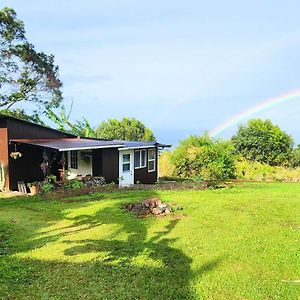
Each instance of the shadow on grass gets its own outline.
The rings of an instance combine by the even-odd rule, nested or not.
[[[6,247],[0,260],[1,264],[0,273],[0,297],[19,299],[33,298],[70,299],[196,299],[191,283],[195,277],[199,277],[212,270],[220,263],[221,259],[212,260],[205,263],[197,272],[191,269],[192,258],[174,245],[176,240],[167,237],[174,230],[180,220],[169,217],[163,221],[168,223],[162,230],[150,235],[148,227],[151,222],[137,218],[131,213],[121,210],[121,202],[111,200],[110,205],[97,210],[94,214],[79,215],[73,218],[67,217],[74,222],[71,226],[60,228],[57,233],[45,230],[43,234],[51,233],[52,235],[36,239],[36,233],[23,238],[17,248],[10,247],[6,241],[1,243]],[[70,246],[64,252],[64,261],[48,260],[46,256],[39,260],[30,257],[30,250],[37,249],[56,241]],[[74,241],[70,236],[105,224],[117,225],[118,229],[106,238],[87,235],[88,238]],[[93,253],[93,259],[78,263],[74,263],[74,258],[84,257]],[[28,251],[28,258],[17,258],[11,254],[22,251]],[[12,229],[6,226],[3,240],[8,240]],[[54,221],[59,221],[67,216],[57,215]],[[76,203],[75,209],[82,207],[83,203]],[[65,232],[65,229],[75,228],[73,232]],[[80,229],[80,225],[85,227]],[[123,238],[118,238],[119,234]],[[160,219],[154,221],[160,222]]]

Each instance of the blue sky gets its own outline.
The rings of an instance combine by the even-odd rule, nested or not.
[[[299,1],[219,1],[188,1],[170,0],[158,1],[112,0],[104,1],[89,0],[83,1],[1,0],[1,6],[13,7],[25,24],[28,38],[39,50],[54,54],[60,69],[66,106],[74,102],[72,119],[80,119],[85,116],[96,127],[102,120],[127,116],[136,117],[150,127],[161,141],[175,143],[189,134],[200,134],[205,130],[210,130],[234,115],[262,101],[300,88],[300,38]],[[252,117],[269,118],[293,136],[300,144],[300,98]],[[222,137],[230,137],[237,128],[233,127],[223,132]]]

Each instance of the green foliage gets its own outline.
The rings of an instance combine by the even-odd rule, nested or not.
[[[5,166],[3,162],[1,160],[0,163],[0,190],[3,191],[5,187]]]
[[[77,179],[73,179],[69,181],[65,186],[66,188],[77,189],[84,187],[86,185],[83,182]]]
[[[13,117],[27,121],[45,126],[45,124],[41,118],[40,119],[40,115],[38,112],[34,112],[31,114],[27,114],[24,109],[20,109],[16,108],[18,109],[4,109],[0,110],[0,113],[5,115]]]
[[[120,121],[116,119],[110,119],[107,121],[102,122],[96,130],[96,135],[98,138],[109,139],[125,140],[142,141],[155,141],[155,138],[151,130],[145,126],[142,122],[134,118],[124,118]]]
[[[158,163],[159,163],[159,167],[158,169],[160,178],[169,177],[167,178],[173,177],[173,176],[175,173],[174,166],[171,161],[172,153],[173,152],[167,151],[162,151],[164,152],[160,153]]]
[[[41,190],[43,193],[47,193],[52,191],[54,190],[54,186],[53,183],[48,182],[44,182],[41,186]]]
[[[291,168],[282,166],[271,166],[267,164],[262,163],[248,160],[242,158],[237,160],[235,164],[236,174],[236,179],[248,180],[263,181],[267,181],[274,182],[272,181],[289,182],[300,182],[300,167],[295,168]]]
[[[180,142],[179,146],[171,153],[171,161],[174,166],[174,176],[177,176],[185,178],[201,178],[204,180],[217,181],[232,178],[234,177],[234,164],[233,147],[231,142],[225,141],[213,140],[206,135],[202,136],[192,136]]]
[[[54,183],[57,179],[58,178],[54,175],[51,174],[46,177],[47,182],[52,183]]]
[[[291,164],[294,167],[300,167],[300,145],[298,145],[296,149],[293,149]]]
[[[269,120],[264,121],[260,119],[254,119],[249,121],[247,125],[240,126],[236,135],[232,139],[234,145],[237,153],[241,154],[245,158],[250,160],[268,164],[273,166],[280,165],[289,165],[292,157],[292,153],[293,141],[292,137],[280,129],[277,125],[273,125],[271,121]]]
[[[75,121],[75,123],[73,123],[69,120],[72,107],[71,108],[69,113],[67,115],[66,110],[64,105],[62,105],[59,112],[58,113],[49,107],[47,108],[46,109],[44,113],[48,119],[52,121],[57,127],[57,129],[65,132],[73,134],[77,136],[84,137],[90,137],[92,138],[96,136],[95,130],[90,124],[87,119],[84,118],[82,121]]]
[[[58,106],[62,99],[61,88],[62,84],[58,77],[58,68],[54,63],[54,55],[47,55],[42,52],[37,52],[32,44],[29,43],[25,36],[25,31],[23,22],[17,18],[16,12],[12,9],[6,7],[0,11],[0,107],[4,109],[8,109],[15,105],[23,102],[32,103],[38,108],[44,108],[44,106],[50,106],[54,107]]]

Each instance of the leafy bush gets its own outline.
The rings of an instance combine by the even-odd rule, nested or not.
[[[238,159],[235,164],[236,170],[236,175],[237,179],[249,180],[262,181],[270,181],[293,182],[300,182],[300,167],[296,168],[291,168],[280,166],[270,166],[270,165],[257,162],[249,161],[245,159]]]
[[[289,165],[292,159],[293,143],[292,137],[283,131],[269,120],[264,121],[260,119],[254,119],[249,121],[246,126],[240,126],[240,127],[237,133],[232,139],[234,145],[237,153],[241,154],[246,159],[275,166],[278,165]]]
[[[57,179],[55,175],[48,175],[46,178],[47,182],[52,183],[54,183]]]
[[[54,189],[54,185],[52,183],[48,182],[44,182],[41,186],[41,190],[43,193],[47,193],[53,190]]]
[[[291,165],[294,167],[300,167],[300,146],[299,144],[297,148],[293,150],[291,162]]]
[[[85,184],[81,181],[77,179],[73,179],[69,181],[65,186],[66,188],[75,189],[79,189],[85,186]]]
[[[226,141],[214,140],[206,135],[202,136],[192,136],[180,142],[179,146],[171,153],[171,161],[174,166],[173,175],[185,178],[195,178],[204,180],[215,181],[226,180],[224,179],[234,178],[234,165],[233,146],[230,141]]]
[[[172,177],[175,172],[174,167],[174,166],[171,161],[171,159],[172,153],[169,151],[165,151],[160,154],[158,164],[159,162],[159,169],[158,167],[159,173],[159,177],[161,178],[168,177]]]

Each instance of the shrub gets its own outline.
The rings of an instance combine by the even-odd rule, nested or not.
[[[291,164],[294,167],[300,167],[300,146],[299,144],[297,148],[293,150]]]
[[[174,174],[175,173],[174,166],[171,161],[171,159],[172,153],[169,151],[165,151],[161,153],[159,157],[159,176],[160,178],[167,177],[172,177]]]
[[[293,138],[283,131],[269,120],[264,121],[260,119],[254,119],[249,121],[247,125],[240,126],[240,127],[237,133],[232,139],[237,153],[241,154],[246,159],[275,166],[280,165],[289,165],[292,158]]]
[[[212,181],[217,181],[234,178],[234,163],[233,146],[230,141],[226,141],[214,140],[206,135],[202,136],[192,136],[180,142],[179,146],[171,153],[171,161],[174,166],[174,176],[178,176],[184,178],[194,178]]]
[[[43,182],[41,186],[41,190],[43,193],[47,193],[53,190],[54,189],[54,185],[52,183],[48,182],[44,182],[44,184]]]
[[[85,186],[85,184],[81,181],[77,179],[73,179],[69,181],[64,187],[66,188],[75,189],[79,189]]]

